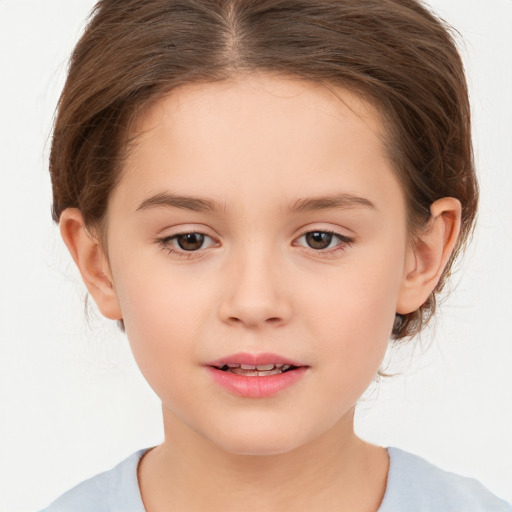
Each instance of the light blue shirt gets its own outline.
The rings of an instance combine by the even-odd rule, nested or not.
[[[486,490],[478,481],[441,470],[419,457],[396,448],[388,448],[390,463],[386,491],[382,502],[377,512],[512,512],[512,507]],[[147,449],[143,449],[136,452],[113,468],[83,482],[64,494],[42,512],[145,512],[137,480],[137,467],[140,459]]]

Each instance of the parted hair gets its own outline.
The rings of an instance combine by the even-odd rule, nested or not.
[[[435,311],[436,295],[442,290],[454,262],[470,236],[476,215],[478,190],[473,161],[468,94],[463,65],[450,27],[417,0],[100,0],[92,11],[88,24],[71,57],[67,79],[58,104],[51,147],[50,166],[53,194],[53,218],[57,223],[64,208],[79,208],[88,227],[102,231],[109,198],[119,179],[131,139],[133,120],[150,104],[177,87],[193,83],[222,81],[244,73],[266,72],[350,90],[371,103],[379,112],[384,124],[384,144],[406,197],[409,230],[413,239],[430,218],[430,205],[441,197],[455,197],[462,203],[462,226],[457,245],[435,290],[417,311],[398,317],[393,330],[394,340],[411,336],[419,332]]]

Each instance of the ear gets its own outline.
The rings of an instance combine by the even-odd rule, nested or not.
[[[431,206],[431,216],[428,223],[413,243],[408,251],[406,258],[405,270],[396,310],[400,314],[407,314],[416,310],[424,304],[438,283],[445,267],[451,255],[459,236],[461,220],[461,203],[455,198],[445,197],[434,202]]]
[[[62,212],[59,223],[61,235],[70,253],[80,272],[85,285],[104,316],[111,319],[118,320],[122,318],[121,310],[114,287],[108,261],[98,240],[89,231],[86,227],[80,210],[73,208],[68,208]]]

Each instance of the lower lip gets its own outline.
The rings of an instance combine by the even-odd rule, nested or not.
[[[278,393],[298,382],[305,374],[307,367],[302,367],[279,374],[264,376],[254,376],[250,377],[240,375],[226,371],[222,371],[213,367],[206,367],[206,368],[216,383],[220,385],[228,391],[236,395],[251,398],[262,398],[269,397]]]

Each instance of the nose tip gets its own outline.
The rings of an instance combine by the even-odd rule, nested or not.
[[[220,316],[224,322],[234,325],[242,325],[249,328],[257,328],[265,325],[277,327],[284,324],[290,317],[291,309],[285,288],[274,265],[264,264],[261,260],[252,264],[238,265],[238,272],[234,272],[229,280],[230,284],[225,287],[225,294],[220,307]]]

